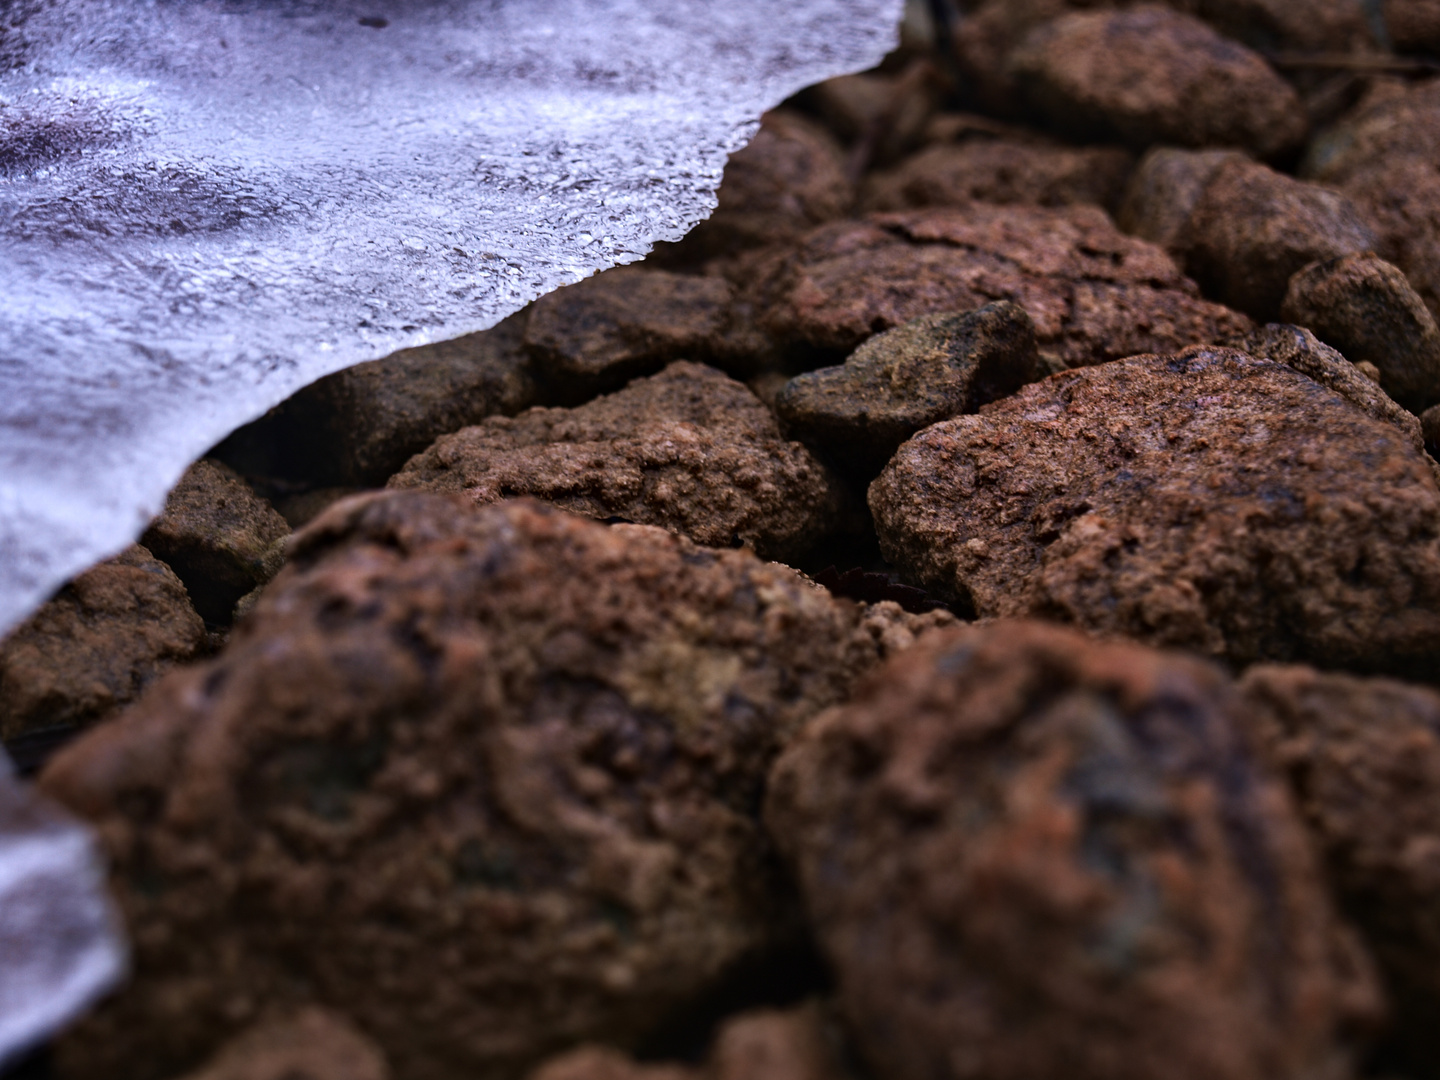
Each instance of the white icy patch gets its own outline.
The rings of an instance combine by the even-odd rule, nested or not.
[[[49,806],[13,776],[6,761],[0,755],[0,1065],[58,1029],[117,982],[127,969],[127,954],[117,916],[106,894],[105,876],[88,831]]]
[[[711,211],[726,156],[753,135],[758,114],[808,83],[873,65],[894,43],[902,0],[0,0],[0,635],[71,575],[121,548],[142,530],[186,465],[222,437],[320,376],[395,350],[486,328],[542,293],[645,254],[656,240],[675,240]]]

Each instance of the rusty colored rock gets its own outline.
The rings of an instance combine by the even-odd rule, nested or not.
[[[323,1009],[310,1007],[291,1018],[274,1020],[256,1025],[226,1045],[212,1062],[185,1080],[389,1080],[391,1073],[379,1048],[339,1017]]]
[[[700,1080],[701,1074],[696,1069],[674,1064],[641,1064],[625,1053],[611,1047],[587,1045],[558,1056],[530,1073],[528,1080]]]
[[[1393,44],[1399,50],[1434,54],[1440,51],[1440,0],[1382,0],[1381,7],[1384,23]]]
[[[0,737],[9,740],[50,727],[94,724],[137,698],[143,689],[166,671],[197,658],[208,646],[204,623],[192,607],[184,586],[171,570],[142,547],[135,546],[81,574],[0,643]]]
[[[783,439],[773,415],[744,385],[702,365],[678,361],[654,377],[637,380],[625,389],[573,409],[534,409],[515,418],[494,418],[438,441],[391,480],[391,487],[462,493],[479,504],[525,494],[596,519],[614,518],[661,526],[717,548],[746,542],[764,557],[792,560],[826,536],[839,522],[842,489],[824,466],[803,445]]]
[[[847,175],[844,153],[834,136],[810,119],[789,109],[767,112],[753,141],[730,157],[719,189],[717,210],[676,244],[662,244],[648,261],[665,265],[696,263],[731,255],[743,249],[790,241],[818,225],[847,214],[855,200],[855,187]]]
[[[973,201],[1057,206],[1092,203],[1113,211],[1119,202],[1134,162],[1133,154],[1115,147],[1070,147],[1039,140],[974,138],[957,145],[933,145],[904,160],[892,170],[870,177],[863,190],[862,205],[866,210],[898,210],[930,206],[963,206]]]
[[[377,487],[437,437],[495,414],[513,414],[535,403],[537,390],[521,341],[526,311],[486,331],[452,340],[400,351],[382,359],[354,366],[315,382],[225,440],[213,453],[247,476],[274,478],[311,487]]]
[[[1440,693],[1390,680],[1319,673],[1309,668],[1259,666],[1247,672],[1241,685],[1255,718],[1251,726],[1269,758],[1289,777],[1302,813],[1325,858],[1333,888],[1345,912],[1364,933],[1388,982],[1396,1017],[1393,1039],[1409,1074],[1430,1075],[1440,1042],[1432,1020],[1440,1001],[1440,843]]]
[[[1143,157],[1131,177],[1116,220],[1124,231],[1158,245],[1182,258],[1188,244],[1189,222],[1206,187],[1222,167],[1233,162],[1249,162],[1243,153],[1233,150],[1187,150],[1158,146]]]
[[[283,540],[291,533],[288,523],[229,467],[218,461],[202,459],[191,466],[168,496],[165,511],[152,522],[142,537],[143,544],[174,571],[184,584],[197,611],[208,623],[228,625],[238,599],[271,579],[283,563]]]
[[[1098,643],[1070,629],[1010,620],[931,635],[865,681],[850,702],[818,717],[779,759],[771,775],[765,820],[796,874],[816,933],[836,973],[839,1001],[875,1074],[891,1080],[1030,1080],[1065,1077],[1071,1080],[1269,1080],[1346,1075],[1354,1032],[1377,1019],[1380,998],[1366,956],[1334,913],[1303,829],[1282,785],[1252,755],[1242,734],[1244,703],[1221,671],[1195,659],[1124,642]]]
[[[875,476],[905,439],[934,422],[977,410],[981,405],[1014,392],[1040,375],[1034,324],[1021,306],[1001,301],[968,313],[925,316],[868,339],[844,364],[796,376],[779,395],[773,408],[787,431],[869,481]]]
[[[1377,253],[1400,268],[1434,315],[1440,320],[1440,78],[1407,86],[1384,83],[1311,145],[1304,166],[1304,175],[1342,190],[1360,209],[1375,228],[1380,241]]]
[[[1141,150],[1157,143],[1199,148],[1214,146],[1241,147],[1267,160],[1297,148],[1307,133],[1305,110],[1295,90],[1250,49],[1226,39],[1197,19],[1152,4],[1116,11],[1080,12],[1064,16],[1033,30],[1009,59],[1009,70],[1020,93],[1038,115],[1069,138],[1120,142]]]
[[[1194,286],[1159,247],[1121,234],[1100,208],[975,205],[884,214],[820,227],[792,251],[775,254],[756,274],[751,290],[766,330],[799,369],[840,362],[872,335],[926,315],[973,310],[993,301],[1008,300],[1023,306],[1035,323],[1041,356],[1052,370],[1095,364],[1147,351],[1158,351],[1222,340],[1251,329],[1249,318],[1198,297]]]
[[[676,359],[707,361],[748,373],[763,345],[737,321],[733,287],[721,276],[700,276],[620,266],[536,300],[525,330],[524,345],[534,360],[548,400],[564,404],[581,403],[598,393],[615,390],[637,376],[650,375]]]
[[[1355,363],[1373,363],[1388,394],[1416,415],[1440,401],[1440,326],[1399,269],[1370,253],[1331,260],[1306,267],[1291,279],[1281,314],[1287,321],[1306,326]]]
[[[1236,341],[1234,345],[1250,355],[1284,364],[1345,398],[1364,412],[1397,428],[1416,450],[1423,449],[1421,426],[1416,417],[1389,397],[1379,385],[1379,380],[1318,339],[1310,330],[1294,325],[1270,324]]]
[[[1345,52],[1374,50],[1375,42],[1372,23],[1367,14],[1367,0],[1170,0],[1170,6],[1204,20],[1222,33],[1255,49],[1306,52]]]
[[[1032,615],[1223,658],[1240,666],[1263,658],[1440,680],[1440,491],[1428,460],[1398,428],[1367,415],[1348,401],[1287,367],[1230,349],[1193,348],[1172,356],[1140,356],[1047,379],[975,414],[934,425],[905,443],[869,491],[883,553],[908,579],[944,599],[965,601],[983,616]]]
[[[964,82],[964,88],[980,107],[991,114],[1012,118],[1020,114],[1022,101],[1016,73],[1008,67],[1008,59],[1030,32],[1056,18],[1076,10],[1077,5],[1070,0],[986,0],[960,20],[955,33],[955,54]]]
[[[121,718],[89,733],[48,765],[41,786],[94,825],[107,850],[113,887],[135,948],[131,983],[63,1039],[56,1051],[60,1077],[152,1079],[192,1069],[260,1015],[322,1002],[376,1041],[405,1080],[518,1076],[549,1054],[592,1038],[631,1046],[714,987],[737,963],[793,943],[794,927],[757,818],[766,769],[781,745],[810,714],[844,697],[853,679],[915,634],[949,621],[835,600],[794,571],[742,552],[706,550],[656,528],[599,524],[526,501],[485,508],[421,492],[387,492],[341,502],[295,538],[287,564],[216,659],[166,678]]]

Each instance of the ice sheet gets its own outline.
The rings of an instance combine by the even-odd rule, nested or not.
[[[406,347],[484,329],[540,294],[607,266],[640,258],[655,240],[678,238],[711,210],[726,155],[751,136],[759,113],[808,83],[873,65],[893,43],[902,0],[0,0],[0,635],[26,615],[65,579],[136,537],[186,465],[227,433],[323,374]]]

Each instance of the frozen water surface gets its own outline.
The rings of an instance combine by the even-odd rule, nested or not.
[[[0,635],[74,573],[120,549],[141,531],[185,466],[226,434],[323,374],[409,346],[485,329],[545,291],[644,255],[655,240],[676,239],[710,212],[726,155],[748,140],[760,112],[819,78],[872,66],[894,42],[900,0],[0,0]]]

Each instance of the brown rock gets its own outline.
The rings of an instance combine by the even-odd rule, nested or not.
[[[732,287],[723,277],[689,275],[619,266],[540,298],[533,304],[523,340],[545,385],[548,400],[566,404],[583,402],[598,393],[617,389],[633,378],[654,373],[676,359],[708,361],[749,374],[760,346],[738,323]]]
[[[1397,50],[1421,52],[1434,54],[1440,51],[1440,0],[1382,0],[1381,8],[1385,25],[1392,42]]]
[[[229,1043],[210,1064],[189,1076],[186,1080],[389,1080],[390,1071],[379,1048],[336,1015],[311,1006],[292,1018],[261,1023]]]
[[[625,389],[573,409],[533,409],[515,418],[494,418],[440,440],[393,478],[391,487],[462,493],[480,504],[525,494],[596,519],[618,518],[663,527],[718,548],[746,542],[764,557],[792,560],[823,538],[839,521],[841,489],[824,466],[801,444],[784,440],[772,414],[744,385],[702,365],[678,361],[654,377],[637,380]]]
[[[135,546],[81,574],[0,643],[0,737],[9,740],[50,727],[92,724],[134,700],[147,685],[169,669],[198,657],[207,645],[204,623],[192,607],[180,579],[142,547]]]
[[[882,163],[892,161],[914,146],[921,138],[939,100],[939,87],[935,80],[925,78],[918,68],[893,74],[872,72],[840,76],[826,80],[802,92],[800,98],[807,107],[813,110],[840,139],[847,143],[872,142],[867,157]]]
[[[1118,204],[1135,159],[1128,151],[1110,147],[1077,148],[1043,142],[1002,139],[972,139],[960,145],[930,145],[890,171],[873,176],[865,186],[862,204],[867,210],[895,210],[931,206],[963,206],[974,200],[1003,204],[1020,203],[1053,206],[1094,203],[1112,211]]]
[[[191,466],[168,496],[165,511],[153,521],[141,538],[145,546],[174,570],[184,584],[197,611],[209,623],[228,625],[238,599],[271,579],[283,563],[283,540],[290,534],[289,524],[227,465],[204,458]]]
[[[1244,704],[1221,672],[1196,660],[1127,643],[1102,644],[1057,626],[1010,621],[932,635],[864,682],[850,704],[826,712],[785,752],[772,772],[765,818],[799,880],[815,930],[836,972],[840,1002],[875,1073],[890,1080],[1074,1078],[1078,1080],[1263,1080],[1346,1075],[1347,1034],[1378,1014],[1378,995],[1364,955],[1335,918],[1304,833],[1282,786],[1253,759],[1240,733]]]
[[[1302,813],[1325,858],[1332,884],[1343,908],[1364,933],[1386,977],[1396,1013],[1396,1036],[1409,1074],[1430,1075],[1440,1043],[1432,1020],[1440,1003],[1440,871],[1440,693],[1394,681],[1322,674],[1306,668],[1261,666],[1247,672],[1242,685],[1255,718],[1251,725],[1270,759],[1289,777]]]
[[[1122,235],[1099,207],[1000,207],[977,203],[964,207],[881,214],[819,228],[794,250],[775,256],[757,272],[752,290],[766,330],[799,369],[840,362],[871,335],[925,315],[970,310],[1006,299],[1022,306],[1035,322],[1041,356],[1052,369],[1100,363],[1141,352],[1221,340],[1252,328],[1246,317],[1200,298],[1169,257],[1153,245]]]
[[[1377,253],[1400,268],[1431,311],[1440,320],[1440,78],[1406,87],[1383,84],[1339,123],[1310,146],[1303,174],[1344,191],[1373,225],[1380,240]]]
[[[246,475],[278,478],[315,487],[376,487],[439,436],[494,414],[512,414],[536,403],[536,388],[521,341],[526,311],[485,332],[394,353],[385,358],[346,369],[310,385],[260,419],[231,435],[213,453]]]
[[[587,1045],[554,1058],[531,1073],[528,1080],[701,1080],[698,1070],[674,1064],[639,1064],[627,1054],[613,1048],[593,1045]]]
[[[955,32],[955,55],[964,80],[963,87],[981,108],[991,114],[1013,118],[1021,113],[1021,96],[1016,75],[1008,66],[1009,57],[1031,31],[1058,17],[1075,11],[1080,5],[1068,0],[986,0],[960,20]]]
[[[1420,418],[1424,442],[1428,451],[1432,457],[1440,457],[1440,404],[1425,411]]]
[[[676,245],[661,245],[648,261],[664,265],[694,263],[732,255],[739,250],[792,240],[818,225],[847,214],[855,199],[854,185],[847,176],[843,149],[829,132],[797,112],[781,109],[765,114],[759,132],[748,145],[730,157],[718,193],[718,209]]]
[[[1068,137],[1119,142],[1142,149],[1157,142],[1192,147],[1231,146],[1244,148],[1269,160],[1299,146],[1306,134],[1306,114],[1297,93],[1254,52],[1222,37],[1198,20],[1156,5],[1143,5],[1119,11],[1079,12],[1056,19],[1031,32],[1009,59],[1009,71],[1033,110]]]
[[[842,698],[852,680],[882,657],[901,620],[917,631],[945,620],[874,613],[831,597],[791,570],[739,552],[705,550],[655,528],[602,525],[523,501],[483,509],[425,493],[393,492],[347,499],[295,538],[289,563],[215,660],[167,678],[121,718],[74,743],[49,765],[41,785],[97,827],[135,951],[132,982],[62,1040],[57,1050],[60,1077],[150,1079],[192,1068],[263,1010],[280,1013],[320,1001],[373,1037],[405,1080],[512,1078],[554,1051],[594,1038],[627,1047],[708,992],[736,963],[793,940],[787,904],[776,888],[757,814],[765,772],[779,746],[809,714]]]
[[[1383,387],[1402,405],[1417,414],[1440,401],[1440,326],[1399,269],[1370,252],[1313,264],[1292,277],[1282,310],[1282,318],[1307,327],[1354,362],[1368,362],[1377,367]]]
[[[1428,461],[1398,429],[1367,415],[1333,392],[1279,364],[1227,349],[1192,348],[1174,356],[1142,356],[1054,377],[971,415],[933,425],[903,445],[869,492],[884,555],[911,580],[941,597],[966,600],[983,616],[1035,615],[1244,663],[1268,658],[1440,680],[1440,492]]]
[[[1366,8],[1366,0],[1171,0],[1171,6],[1203,19],[1222,33],[1256,49],[1309,52],[1347,52],[1374,49],[1373,29]]]
[[[1397,428],[1415,449],[1423,449],[1421,427],[1415,416],[1399,405],[1382,390],[1378,380],[1317,338],[1310,330],[1294,325],[1270,324],[1235,342],[1235,346],[1252,356],[1271,360],[1288,366],[1345,398],[1364,412]]]
[[[1128,193],[1122,219],[1133,233],[1163,245],[1210,296],[1263,321],[1277,318],[1291,276],[1310,263],[1368,251],[1377,244],[1376,236],[1353,204],[1345,197],[1329,189],[1289,177],[1233,153],[1161,150],[1146,156]]]
[[[868,480],[878,473],[900,444],[916,432],[940,420],[977,410],[981,405],[1011,393],[1040,375],[1034,325],[1022,307],[1002,300],[969,313],[925,316],[870,338],[842,365],[803,374],[790,381],[773,405],[786,430]]]

